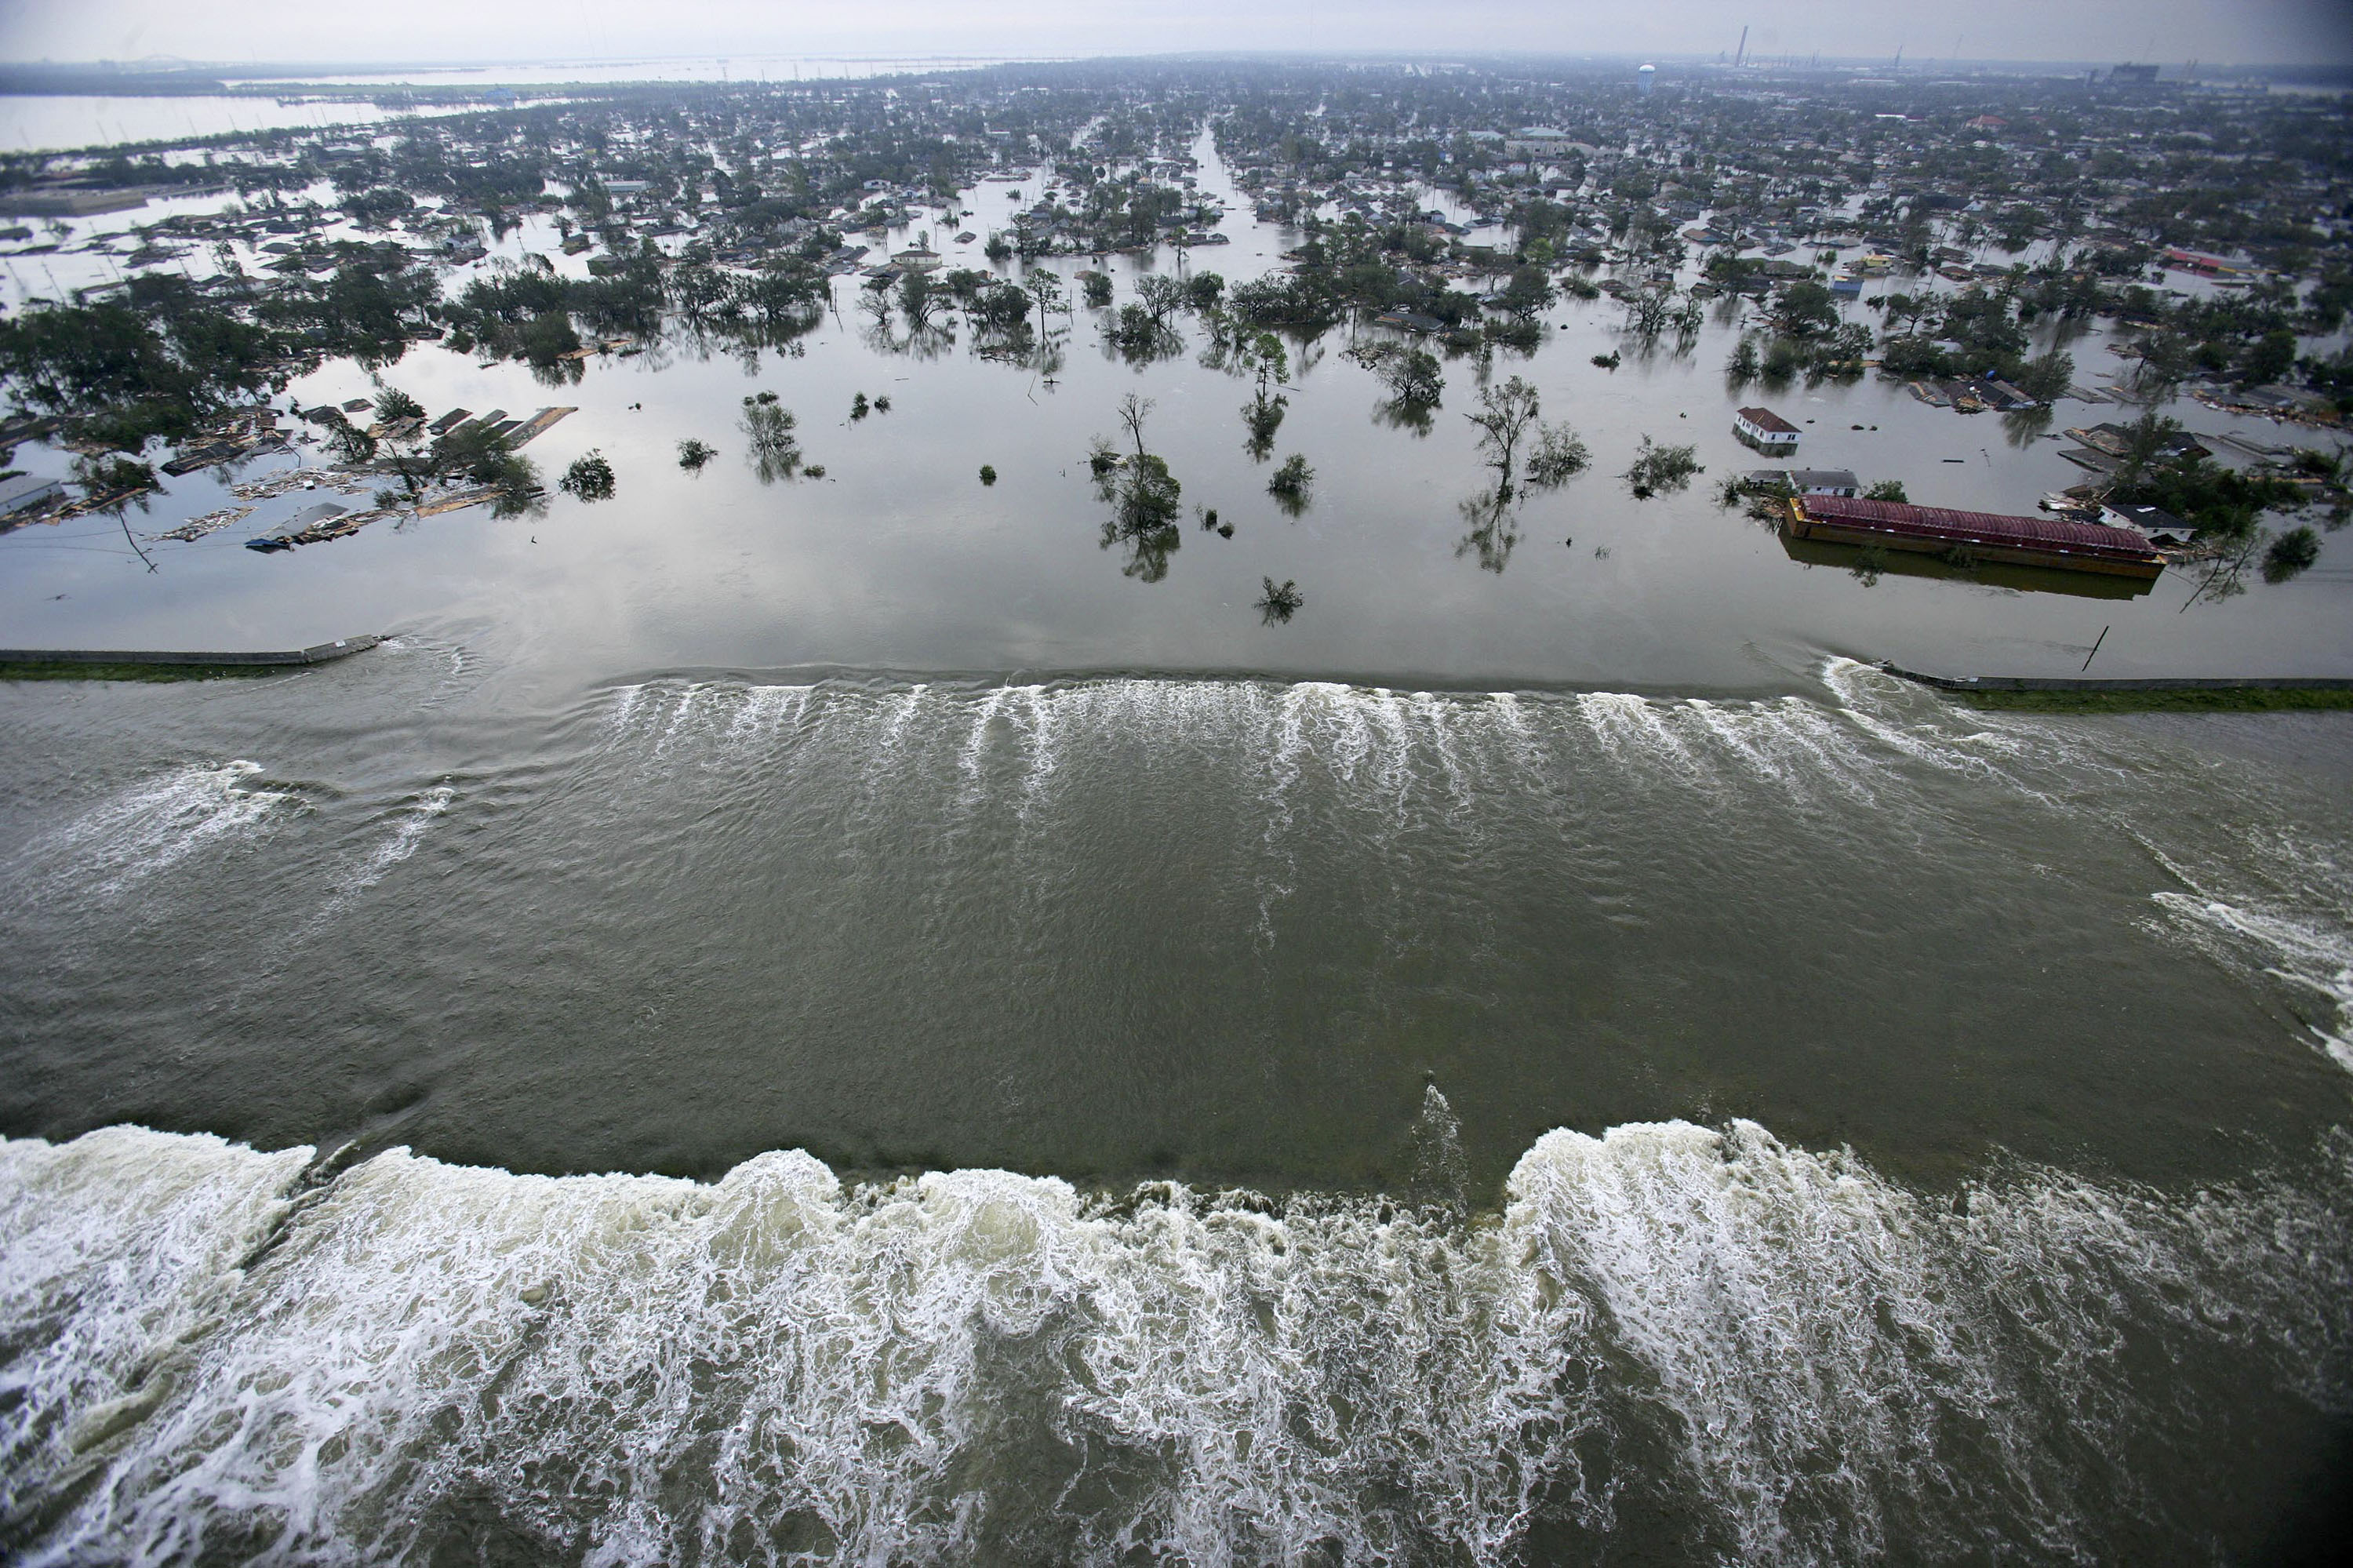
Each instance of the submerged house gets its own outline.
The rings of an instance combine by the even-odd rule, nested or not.
[[[2228,278],[2241,276],[2250,269],[2222,257],[2193,251],[2178,247],[2169,247],[2163,253],[2164,261],[2169,267],[2212,278]]]
[[[64,492],[58,481],[28,475],[19,475],[0,481],[0,518],[14,517],[60,498]]]
[[[1752,483],[1768,485],[1795,495],[1852,498],[1860,494],[1860,483],[1856,473],[1847,470],[1788,469],[1763,469],[1750,471],[1747,477]]]
[[[1734,426],[1735,432],[1742,440],[1764,450],[1786,452],[1794,450],[1801,434],[1799,429],[1771,411],[1762,408],[1742,408],[1736,411]]]
[[[2180,548],[2191,542],[2194,531],[2187,523],[2158,507],[2148,504],[2108,503],[2100,507],[2101,521],[2110,525],[2133,531],[2160,548]]]

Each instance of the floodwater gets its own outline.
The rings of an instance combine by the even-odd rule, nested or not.
[[[0,94],[0,152],[58,151],[198,138],[286,128],[306,129],[396,122],[417,111],[390,111],[364,101],[302,100],[298,85],[289,85],[286,98],[229,95],[109,96],[51,94]]]
[[[2332,535],[2304,578],[2218,599],[2181,569],[2130,599],[2080,575],[1858,577],[1841,565],[1795,560],[1775,535],[1713,499],[1721,478],[1767,464],[1731,433],[1732,409],[1762,400],[1807,431],[1794,461],[1902,482],[1917,503],[2031,514],[2041,496],[2086,477],[2060,455],[2065,426],[2134,417],[2135,408],[2066,400],[2042,428],[1931,408],[1885,382],[1731,390],[1722,376],[1739,323],[1713,318],[1686,353],[1670,344],[1605,371],[1591,356],[1622,346],[1613,302],[1562,303],[1540,352],[1450,361],[1443,404],[1423,431],[1386,418],[1377,377],[1346,357],[1346,328],[1291,348],[1290,408],[1265,462],[1243,450],[1244,377],[1202,366],[1200,328],[1176,356],[1134,366],[1108,350],[1093,312],[1056,318],[1050,362],[981,358],[968,334],[876,334],[851,278],[836,281],[836,311],[791,354],[741,355],[682,339],[591,361],[579,383],[544,386],[527,369],[421,347],[383,375],[430,410],[580,408],[528,450],[551,478],[590,447],[614,462],[618,496],[592,508],[560,500],[536,523],[450,514],[268,558],[238,546],[321,497],[292,494],[193,545],[143,538],[234,502],[221,484],[293,460],[190,476],[127,524],[105,517],[0,535],[0,607],[16,647],[292,646],[445,616],[496,623],[544,677],[564,683],[683,666],[965,672],[1224,671],[1438,683],[1758,690],[1800,649],[1820,648],[1951,673],[2073,673],[2098,641],[2097,673],[2316,675],[2353,673],[2353,617],[2344,613],[2351,535]],[[1130,391],[1154,401],[1146,433],[1196,505],[1235,525],[1231,540],[1191,524],[1164,563],[1099,546],[1103,516],[1084,462],[1091,437],[1119,434],[1114,405]],[[1463,511],[1493,483],[1465,418],[1482,383],[1518,375],[1590,446],[1591,471],[1491,524]],[[981,241],[1041,191],[1035,179],[984,182],[948,217],[895,231],[876,254],[927,233],[951,266],[985,267]],[[744,396],[773,390],[799,418],[801,447],[825,478],[763,484],[737,424]],[[1298,237],[1256,222],[1209,157],[1201,187],[1228,199],[1229,244],[1194,251],[1188,266],[1238,281],[1264,272]],[[1694,445],[1707,471],[1685,492],[1636,501],[1620,477],[1645,439]],[[2193,429],[2276,445],[2330,444],[2325,434],[2183,403],[2170,409]],[[85,222],[63,253],[8,262],[20,286],[113,275]],[[1294,518],[1265,492],[1272,465],[1296,451],[1316,471],[1311,504]],[[295,387],[303,406],[375,393],[368,377],[343,364]],[[1288,624],[1262,626],[1254,607],[1266,578],[1295,581],[1307,604]],[[2071,344],[2084,387],[2123,366],[2096,330]],[[721,449],[700,475],[680,471],[674,449],[691,436]],[[16,466],[62,475],[66,455],[28,445]],[[849,419],[856,393],[892,397],[890,413]],[[1111,258],[1124,302],[1146,260]],[[503,248],[553,249],[554,233],[536,225]]]
[[[528,450],[552,472],[590,446],[613,459],[619,497],[503,522],[463,512],[266,557],[237,546],[312,493],[186,546],[142,537],[222,499],[202,477],[122,525],[109,518],[0,537],[11,644],[279,646],[386,630],[386,647],[319,670],[229,682],[0,687],[0,1552],[21,1560],[1656,1562],[2260,1558],[2331,1528],[2353,1439],[2353,728],[2342,715],[2052,719],[1959,709],[1864,661],[1991,672],[2095,668],[2345,673],[2341,535],[2306,580],[2191,607],[2182,583],[2126,601],[1806,564],[1699,492],[1636,503],[1618,479],[1641,433],[1693,440],[1714,474],[1737,465],[1714,325],[1692,356],[1592,368],[1609,316],[1581,307],[1525,373],[1594,448],[1595,470],[1466,549],[1468,361],[1426,437],[1385,424],[1339,334],[1302,353],[1277,450],[1316,466],[1312,505],[1288,517],[1241,444],[1242,382],[1182,357],[1137,370],[1103,354],[1082,311],[1054,372],[868,343],[845,303],[797,356],[615,355],[565,388],[427,352],[388,376],[431,408],[582,408]],[[2051,449],[1866,385],[1774,399],[1810,428],[1802,461],[1904,479],[1917,499],[2018,507],[2073,475]],[[1124,390],[1155,397],[1149,441],[1233,539],[1190,523],[1158,581],[1100,533],[1083,455]],[[733,411],[764,387],[795,408],[819,480],[759,482]],[[1243,276],[1281,247],[1240,218],[1193,263]],[[1252,607],[1267,576],[1306,595],[1287,624]],[[688,434],[722,448],[700,479],[669,456]]]

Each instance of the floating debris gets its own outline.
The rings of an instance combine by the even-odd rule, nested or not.
[[[218,509],[192,519],[172,529],[149,535],[150,541],[192,542],[245,518],[256,509],[250,505]]]
[[[348,537],[371,522],[397,514],[396,509],[382,507],[350,513],[328,503],[308,509],[274,531],[246,541],[246,547],[258,552],[274,553],[300,546]]]
[[[530,418],[508,432],[505,438],[509,449],[518,449],[542,434],[573,412],[577,412],[576,407],[553,407],[542,408]]]
[[[437,515],[487,503],[496,499],[500,493],[499,486],[482,485],[447,495],[417,506],[414,514],[419,518]]]
[[[244,501],[270,500],[307,487],[331,490],[346,494],[366,494],[373,485],[369,476],[356,470],[311,468],[296,465],[227,487],[230,493]]]

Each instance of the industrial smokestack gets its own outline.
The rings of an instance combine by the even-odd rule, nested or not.
[[[1746,42],[1749,30],[1748,25],[1744,25],[1738,47],[1736,50],[1734,64],[1736,70],[1741,65],[1745,58]]]

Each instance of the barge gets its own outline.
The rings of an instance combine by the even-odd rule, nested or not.
[[[2163,572],[2165,558],[2140,535],[2130,529],[2052,517],[2014,516],[1831,495],[1808,494],[1788,498],[1786,529],[1796,538],[1915,552],[1972,560],[2093,573],[2149,581]]]

